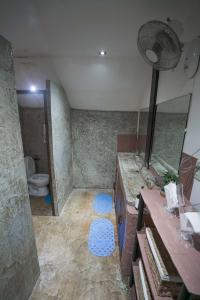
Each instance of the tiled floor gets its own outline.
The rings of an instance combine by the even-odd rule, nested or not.
[[[51,204],[46,204],[43,197],[30,197],[30,203],[31,207],[32,215],[43,216],[52,216],[52,208]]]
[[[57,217],[44,217],[34,216],[33,221],[35,230],[41,273],[41,274],[30,299],[33,300],[52,300],[56,299],[63,300],[124,300],[129,299],[125,285],[122,283],[120,273],[118,248],[117,244],[113,255],[109,257],[95,257],[90,254],[87,247],[87,238],[91,221],[99,216],[95,214],[92,208],[92,202],[97,191],[78,190],[74,190],[65,206],[61,216]],[[115,224],[114,209],[113,212],[106,216]]]

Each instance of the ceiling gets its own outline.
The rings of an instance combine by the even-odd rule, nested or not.
[[[0,0],[1,5],[0,16],[0,34],[10,40],[13,46],[15,58],[16,84],[18,89],[28,89],[32,83],[39,88],[45,88],[45,79],[51,79],[61,83],[66,91],[70,104],[73,108],[107,110],[137,110],[151,78],[151,69],[141,58],[137,49],[137,30],[144,22],[154,19],[164,20],[168,17],[180,20],[184,27],[182,40],[187,41],[199,35],[200,21],[199,14],[200,4],[199,0],[117,0],[32,0],[20,0],[16,1],[6,0]],[[99,49],[106,49],[108,55],[104,58],[98,56]]]

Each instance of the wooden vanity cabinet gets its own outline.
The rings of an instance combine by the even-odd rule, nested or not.
[[[129,205],[127,201],[124,187],[119,166],[117,163],[116,177],[115,188],[114,200],[116,217],[116,221],[118,237],[119,248],[120,258],[120,265],[122,277],[128,277],[131,275],[133,246],[135,238],[136,230],[137,215],[137,211],[134,207]]]
[[[180,233],[178,229],[180,226],[178,218],[167,213],[164,208],[166,201],[160,194],[159,190],[153,190],[143,189],[141,192],[139,207],[137,227],[137,237],[134,244],[133,259],[133,283],[131,287],[131,292],[135,289],[137,295],[137,284],[136,280],[137,278],[136,269],[138,265],[138,259],[141,258],[143,263],[147,280],[151,291],[152,299],[161,300],[171,300],[169,299],[187,300],[200,299],[200,252],[193,247],[191,247],[187,242],[180,238]],[[182,280],[182,285],[178,297],[167,297],[159,296],[156,287],[152,274],[152,266],[148,258],[145,246],[146,239],[145,226],[152,227],[156,229],[165,248]],[[144,209],[148,210],[149,216],[151,220],[151,225],[146,223],[146,217],[144,213]],[[133,295],[131,299],[136,300]]]

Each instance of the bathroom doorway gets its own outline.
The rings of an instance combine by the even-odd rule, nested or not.
[[[28,91],[30,90],[17,90],[17,94],[19,111],[21,130],[27,178],[29,193],[30,204],[33,215],[55,215],[52,188],[51,163],[50,162],[49,137],[47,109],[47,103],[46,90]]]

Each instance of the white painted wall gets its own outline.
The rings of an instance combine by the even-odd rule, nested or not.
[[[175,70],[165,71],[160,72],[158,91],[157,98],[157,103],[160,103],[167,100],[182,96],[186,94],[191,93],[193,88],[193,79],[188,79],[185,74],[183,70],[184,63],[185,57],[185,50],[182,55],[181,59],[176,69]]]
[[[16,77],[16,88],[19,89],[30,89],[31,84],[32,85],[36,85],[37,89],[46,89],[46,80],[48,79],[53,81],[59,83],[59,79],[54,69],[53,61],[49,58],[41,57],[24,57],[22,58],[15,58],[14,61],[14,66]]]
[[[54,64],[56,72],[59,76],[60,81],[68,96],[71,107],[77,109],[96,110],[119,111],[134,111],[138,110],[139,101],[144,84],[148,81],[148,66],[141,57],[136,57],[128,58],[122,57],[114,58],[109,56],[105,58],[95,57],[97,58],[70,58],[54,59]]]

